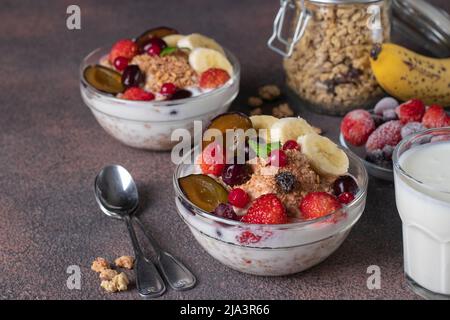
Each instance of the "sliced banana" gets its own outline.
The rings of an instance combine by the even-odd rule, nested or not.
[[[178,40],[177,45],[180,48],[187,48],[192,50],[196,48],[206,48],[215,50],[219,52],[224,55],[225,55],[225,53],[222,47],[213,39],[202,35],[197,33],[195,33],[185,36]]]
[[[259,130],[264,129],[265,129],[267,133],[265,137],[263,138],[267,141],[265,142],[270,142],[271,140],[271,136],[270,131],[273,124],[278,121],[278,118],[268,115],[258,115],[254,116],[251,116],[250,119],[253,125],[253,127],[258,133],[259,135]]]
[[[168,45],[166,46],[173,47],[177,47],[177,44],[180,39],[186,36],[178,34],[173,34],[163,37],[162,40]]]
[[[289,140],[297,140],[297,137],[312,133],[316,133],[313,127],[307,123],[307,121],[302,118],[292,117],[288,117],[280,119],[272,125],[271,130],[271,135],[272,141],[279,141],[283,144]]]
[[[301,147],[301,151],[308,159],[312,167],[319,173],[325,175],[338,176],[346,174],[348,172],[349,164],[349,160],[345,152],[338,147],[334,142],[327,138],[314,133],[299,137],[297,141]]]
[[[215,50],[206,48],[196,48],[191,51],[189,55],[189,63],[194,70],[198,73],[201,73],[211,68],[218,68],[223,69],[228,72],[231,77],[233,73],[233,68],[231,64],[225,56],[221,53]]]

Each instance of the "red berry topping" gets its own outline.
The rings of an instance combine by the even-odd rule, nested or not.
[[[422,120],[422,123],[425,127],[430,128],[439,128],[447,126],[450,126],[450,116],[447,115],[445,111],[442,106],[436,105],[431,105],[426,111],[424,116]]]
[[[201,158],[201,169],[203,174],[210,174],[216,176],[220,176],[225,166],[225,161],[222,148],[220,144],[215,143],[211,143],[203,150]]]
[[[200,76],[199,84],[201,88],[208,89],[212,89],[217,88],[221,86],[227,82],[230,78],[230,75],[225,70],[217,68],[210,68],[202,73]]]
[[[245,208],[249,202],[250,200],[249,196],[244,190],[239,188],[234,188],[236,189],[231,190],[228,195],[228,202],[232,205],[239,208]]]
[[[215,209],[213,213],[217,216],[220,217],[233,220],[239,220],[238,216],[236,214],[231,206],[227,204],[221,203],[215,208]]]
[[[394,147],[402,140],[401,134],[401,130],[403,126],[401,122],[397,120],[393,120],[395,121],[390,121],[385,123],[379,127],[372,133],[367,141],[366,146],[366,150],[369,152],[379,149],[383,149],[387,144]]]
[[[341,204],[336,197],[328,193],[324,192],[311,192],[304,197],[300,203],[299,208],[302,213],[303,217],[308,220],[319,218],[328,215],[341,208]]]
[[[274,150],[269,153],[268,164],[272,166],[279,167],[283,167],[287,165],[287,157],[284,151],[277,149],[278,150]]]
[[[400,120],[403,124],[405,124],[409,122],[420,122],[422,119],[424,115],[425,111],[425,106],[423,102],[418,99],[414,99],[409,101],[402,104],[396,108],[396,112]]]
[[[150,39],[148,43],[144,46],[144,51],[148,53],[150,55],[155,55],[159,56],[162,50],[167,47],[167,45],[164,41],[164,40],[155,37],[155,38]]]
[[[353,145],[358,146],[364,145],[371,134],[376,128],[375,123],[370,113],[365,110],[359,109],[350,112],[345,116],[341,124],[341,128],[340,129],[346,141]]]
[[[282,203],[279,199],[275,194],[265,194],[254,200],[250,208],[248,209],[247,214],[242,217],[241,221],[246,223],[261,224],[283,224],[288,222],[286,211]]]
[[[150,101],[155,99],[155,96],[150,92],[148,92],[138,87],[131,87],[124,92],[122,96],[123,99],[131,100],[146,101]]]
[[[338,196],[339,203],[340,202],[347,205],[348,204],[350,204],[355,198],[355,197],[352,193],[348,192],[345,192],[341,194]]]
[[[299,144],[294,140],[289,140],[285,142],[282,148],[282,150],[286,151],[287,150],[299,150],[300,148]]]
[[[138,46],[133,41],[128,39],[123,39],[125,40],[120,40],[115,43],[112,48],[109,54],[109,59],[108,59],[111,64],[115,64],[114,63],[117,57],[122,57],[131,60],[134,56],[138,54]]]
[[[117,57],[114,61],[114,66],[118,71],[122,71],[127,67],[129,63],[129,59],[119,56],[121,57]]]
[[[177,87],[172,83],[164,83],[161,87],[160,93],[163,95],[170,95],[174,94],[177,90]]]

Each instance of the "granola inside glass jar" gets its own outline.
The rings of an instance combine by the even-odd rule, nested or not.
[[[378,85],[370,66],[370,51],[376,43],[388,42],[390,38],[390,0],[306,0],[288,1],[282,0],[281,4],[285,11],[277,16],[275,23],[274,35],[269,42],[269,46],[273,47],[274,36],[284,44],[286,50],[274,49],[285,56],[284,65],[286,73],[288,86],[304,100],[314,111],[334,115],[341,115],[355,108],[368,108],[383,95],[383,91]],[[282,30],[286,12],[290,10],[294,11],[294,36],[290,36],[288,41],[282,38]]]

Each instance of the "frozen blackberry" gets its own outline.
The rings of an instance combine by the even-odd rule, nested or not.
[[[392,166],[392,161],[391,161],[386,158],[386,154],[381,149],[377,149],[367,153],[366,160],[379,166],[387,168],[391,168]]]
[[[292,191],[293,190],[295,186],[296,180],[295,176],[291,173],[289,172],[282,172],[275,175],[275,179],[279,187],[284,193],[288,193]]]

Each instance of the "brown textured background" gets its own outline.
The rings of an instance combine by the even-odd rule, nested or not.
[[[306,272],[289,277],[271,278],[249,276],[226,268],[206,254],[195,241],[176,214],[171,179],[173,167],[169,162],[169,154],[135,150],[119,144],[103,131],[82,101],[78,89],[78,69],[81,59],[94,48],[112,43],[116,39],[133,36],[150,27],[161,25],[173,26],[184,33],[199,32],[210,35],[237,54],[242,64],[242,79],[241,92],[233,108],[243,107],[246,98],[262,84],[271,83],[284,84],[280,57],[268,50],[265,43],[272,29],[272,22],[280,1],[274,0],[216,0],[68,1],[30,1],[2,0],[0,15],[0,68],[3,74],[0,88],[0,298],[31,299],[139,299],[135,290],[110,296],[100,290],[98,276],[89,270],[90,263],[97,255],[112,259],[120,255],[132,253],[129,238],[124,224],[101,215],[93,197],[92,186],[95,175],[105,164],[118,163],[128,168],[140,184],[145,204],[140,216],[163,246],[190,266],[199,279],[196,289],[180,293],[169,290],[163,299],[416,299],[405,285],[402,270],[401,225],[395,208],[393,184],[371,179],[367,207],[361,219],[340,249],[322,264]],[[338,131],[339,118],[313,115],[301,109],[294,99],[288,98],[303,116],[335,138]],[[70,31],[65,28],[66,7],[74,3],[80,5],[82,12],[82,31]],[[66,289],[66,268],[73,264],[80,265],[82,272],[82,290]],[[382,290],[366,289],[367,267],[373,264],[380,265],[382,273]],[[444,0],[433,0],[437,4],[450,11],[450,3]]]

